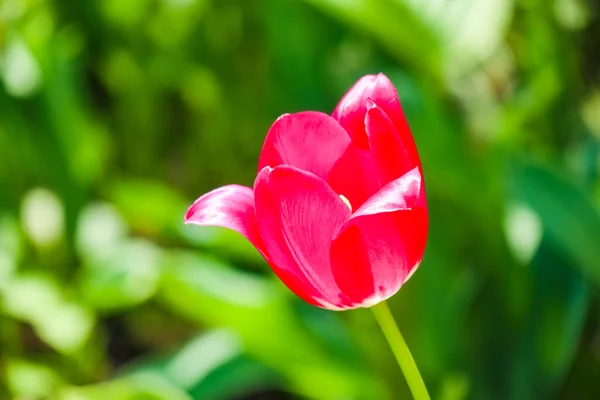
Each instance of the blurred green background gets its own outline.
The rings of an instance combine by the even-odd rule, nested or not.
[[[252,186],[263,137],[277,115],[309,109],[330,112],[347,89],[363,74],[383,72],[395,82],[421,154],[427,185],[431,224],[427,251],[419,271],[389,302],[434,399],[598,399],[600,390],[600,5],[588,0],[0,0],[0,399],[118,400],[263,399],[409,399],[407,386],[369,310],[330,312],[312,307],[293,296],[274,276],[257,252],[237,234],[223,230],[182,225],[187,205],[204,192],[230,182]]]

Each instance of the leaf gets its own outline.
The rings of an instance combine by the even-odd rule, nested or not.
[[[442,76],[441,61],[441,43],[436,33],[426,24],[414,12],[405,2],[378,0],[349,0],[345,1],[333,0],[304,0],[354,27],[358,27],[373,37],[400,61],[409,62],[419,74],[424,71],[427,76],[435,81],[440,81]]]
[[[571,183],[545,168],[518,161],[513,164],[511,187],[514,200],[527,205],[539,216],[544,232],[552,243],[559,247],[564,254],[573,261],[574,265],[591,278],[600,283],[600,258],[597,251],[600,244],[600,216],[591,201],[583,191]]]
[[[1,294],[2,308],[4,312],[14,317],[31,324],[42,340],[61,353],[71,355],[82,348],[92,333],[95,322],[95,316],[91,311],[79,304],[69,301],[53,279],[43,274],[29,274],[14,277],[9,283]]]
[[[24,360],[10,359],[4,363],[4,375],[10,391],[14,395],[18,398],[20,397],[31,398],[45,398],[53,393],[59,387],[64,384],[59,376],[48,365],[33,363]]]
[[[105,249],[104,253],[100,256],[89,257],[78,277],[77,283],[82,299],[95,308],[104,310],[117,309],[128,307],[142,303],[154,295],[157,289],[160,278],[160,264],[161,250],[150,242],[139,239],[129,239],[113,245],[110,249]]]
[[[183,222],[185,211],[189,205],[185,198],[173,189],[161,182],[145,180],[122,180],[115,183],[109,190],[109,196],[118,210],[133,229],[149,235],[168,234],[174,234],[179,231],[179,227]]]
[[[156,374],[140,374],[124,379],[119,379],[91,386],[69,388],[61,391],[57,397],[58,400],[104,400],[108,399],[115,400],[193,400],[187,393]]]
[[[521,330],[519,347],[511,369],[511,392],[509,398],[547,398],[552,396],[564,380],[573,359],[585,321],[589,298],[588,284],[581,273],[570,265],[572,261],[549,240],[543,240],[532,263],[533,275],[533,285],[529,312],[525,327]]]
[[[307,396],[322,399],[345,397],[355,397],[366,398],[370,395],[383,399],[388,398],[380,382],[374,377],[368,375],[361,365],[346,365],[330,358],[326,349],[320,347],[308,333],[290,306],[288,293],[274,281],[232,269],[211,258],[198,256],[188,252],[174,252],[165,260],[164,277],[160,297],[166,306],[200,324],[211,327],[229,327],[237,333],[248,355],[281,374],[289,383],[295,392]]]
[[[519,346],[511,376],[511,398],[536,397],[544,398],[552,395],[564,380],[573,359],[583,327],[589,300],[589,290],[586,276],[596,281],[600,280],[600,261],[597,256],[597,247],[600,242],[600,216],[582,190],[544,167],[516,160],[513,164],[511,187],[512,200],[526,205],[539,217],[543,230],[542,241],[532,261],[532,282],[525,325],[519,338]]]
[[[260,389],[284,387],[283,379],[272,370],[256,361],[242,355],[241,343],[235,332],[228,329],[217,329],[203,332],[190,340],[172,354],[158,358],[154,357],[138,362],[122,371],[120,375],[123,380],[140,375],[148,376],[155,374],[161,379],[165,379],[192,395],[194,399],[223,399]]]

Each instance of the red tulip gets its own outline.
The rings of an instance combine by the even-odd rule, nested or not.
[[[331,116],[318,112],[309,111],[284,115],[277,119],[267,134],[259,160],[258,175],[252,188],[236,185],[224,186],[200,197],[189,209],[185,218],[186,223],[227,227],[244,235],[263,256],[280,279],[297,295],[313,305],[334,310],[372,306],[394,295],[419,266],[424,250],[427,236],[428,216],[421,165],[413,138],[401,108],[395,88],[386,76],[379,74],[362,77],[342,99]]]

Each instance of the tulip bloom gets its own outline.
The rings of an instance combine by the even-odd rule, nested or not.
[[[255,246],[285,285],[301,298],[314,305],[333,310],[339,310],[373,306],[396,293],[417,268],[423,255],[427,236],[428,216],[421,164],[413,138],[401,108],[396,89],[386,76],[381,74],[362,77],[340,101],[332,115],[311,111],[283,115],[276,120],[268,132],[259,158],[258,173],[253,188],[236,185],[228,185],[209,192],[195,201],[186,214],[185,222],[200,225],[222,226],[239,232]]]

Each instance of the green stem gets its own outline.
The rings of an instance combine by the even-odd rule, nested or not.
[[[431,400],[427,389],[406,343],[385,301],[371,307],[373,313],[383,332],[402,370],[409,387],[415,400]]]

